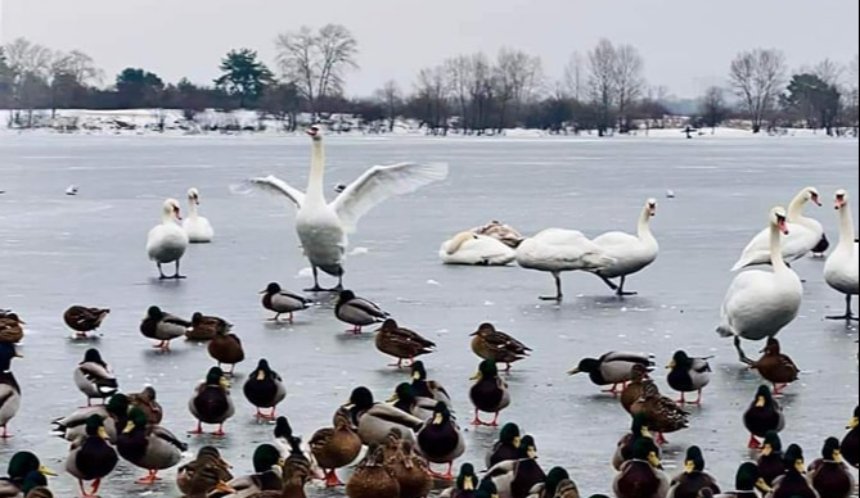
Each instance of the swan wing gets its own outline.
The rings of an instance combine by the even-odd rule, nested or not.
[[[630,234],[618,231],[613,231],[602,234],[592,240],[593,243],[603,248],[608,248],[616,246],[628,247],[632,244],[636,244],[640,243],[639,238]]]
[[[349,231],[354,231],[357,223],[360,218],[378,204],[393,196],[407,194],[433,182],[444,180],[448,173],[448,165],[444,163],[434,163],[420,164],[408,162],[385,166],[373,166],[352,183],[333,201],[332,205],[344,227]]]
[[[286,197],[295,204],[298,209],[304,204],[305,194],[299,190],[291,186],[284,181],[272,175],[265,177],[258,177],[248,180],[249,184],[259,189],[272,193],[281,195]]]
[[[789,235],[781,237],[780,244],[783,256],[787,261],[794,261],[804,256],[816,246],[822,236],[814,230],[802,224],[788,223]],[[770,263],[769,240],[769,229],[764,229],[752,238],[731,270],[736,271],[747,266]]]

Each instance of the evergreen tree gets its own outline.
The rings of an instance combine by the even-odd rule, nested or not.
[[[231,50],[222,61],[220,67],[223,74],[215,80],[215,84],[230,94],[239,98],[239,105],[242,109],[247,106],[254,105],[262,94],[266,86],[271,83],[273,79],[271,71],[261,62],[257,60],[257,53],[249,49]]]

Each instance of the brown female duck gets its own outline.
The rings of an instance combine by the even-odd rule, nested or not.
[[[523,343],[502,331],[498,331],[491,323],[484,323],[479,326],[477,331],[471,334],[472,339],[471,348],[476,355],[485,360],[491,360],[497,363],[503,363],[507,365],[506,371],[510,371],[512,363],[519,361],[527,357],[532,350]]]
[[[398,359],[397,363],[390,366],[395,366],[400,369],[404,360],[408,360],[411,364],[415,357],[427,354],[432,353],[436,347],[435,343],[423,337],[416,332],[404,327],[400,327],[395,320],[390,318],[385,320],[377,333],[375,340],[376,348],[381,352],[394,357]]]
[[[794,362],[789,356],[782,353],[780,344],[778,340],[772,337],[768,339],[767,344],[763,351],[763,356],[757,361],[751,364],[749,368],[754,370],[758,370],[762,377],[773,384],[773,394],[778,396],[791,383],[798,379],[799,369]]]

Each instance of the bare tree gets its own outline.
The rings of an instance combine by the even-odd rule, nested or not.
[[[423,122],[433,134],[441,133],[446,135],[448,126],[448,97],[449,91],[446,83],[447,77],[445,66],[434,66],[436,67],[422,69],[419,73],[416,85],[417,96],[416,94],[417,105],[421,106],[419,113]]]
[[[596,47],[588,53],[589,87],[591,99],[597,110],[597,124],[599,136],[603,136],[608,128],[612,126],[612,115],[614,106],[617,100],[616,77],[617,53],[611,42],[606,39],[601,39]]]
[[[642,73],[644,64],[641,56],[636,48],[630,45],[622,45],[616,49],[615,66],[614,76],[618,105],[619,128],[622,133],[626,133],[630,125],[630,118],[629,113],[637,99],[641,96],[645,83]]]
[[[49,91],[46,81],[52,61],[52,52],[48,48],[30,41],[24,38],[17,38],[4,47],[7,63],[11,74],[12,104],[17,110],[14,114],[17,122],[22,123],[19,112],[23,109],[26,113],[26,127],[32,127],[35,108],[49,99]]]
[[[542,64],[539,57],[529,55],[521,51],[504,48],[498,54],[495,70],[496,100],[499,106],[499,121],[497,127],[499,131],[506,127],[510,118],[515,122],[518,120],[523,104],[529,101],[543,81]]]
[[[730,81],[737,94],[741,98],[752,121],[753,132],[757,133],[761,130],[762,124],[771,110],[785,80],[786,68],[783,55],[780,51],[773,49],[757,49],[739,53],[730,65]]]
[[[474,128],[476,124],[471,121],[470,109],[472,88],[474,79],[473,72],[473,59],[466,55],[463,55],[448,59],[444,63],[444,68],[447,80],[447,85],[456,104],[459,114],[459,123],[463,134],[467,133],[470,127]]]
[[[376,91],[376,99],[381,102],[385,109],[388,122],[388,131],[391,132],[394,128],[395,121],[400,111],[402,104],[402,93],[395,80],[389,80],[384,84],[382,88]]]
[[[586,77],[583,56],[578,52],[574,52],[571,56],[564,70],[564,86],[568,95],[576,101],[582,101],[585,95]]]
[[[277,61],[287,81],[295,81],[303,97],[308,101],[312,113],[317,112],[316,106],[320,99],[342,93],[345,74],[348,69],[357,68],[356,56],[358,52],[357,42],[348,29],[341,25],[329,24],[319,29],[316,33],[307,25],[294,32],[283,33],[276,38]]]
[[[711,127],[711,133],[714,134],[716,128],[725,118],[727,114],[727,107],[725,102],[723,89],[717,86],[711,86],[706,90],[704,95],[700,101],[700,113],[706,125]]]
[[[829,85],[834,85],[839,86],[845,69],[842,65],[828,58],[815,65],[815,66],[811,72],[820,78],[824,82]]]
[[[843,106],[845,117],[845,121],[853,128],[855,137],[858,136],[858,127],[860,127],[860,91],[858,79],[860,79],[860,59],[856,54],[847,67],[847,80],[843,94],[845,99],[845,105]]]

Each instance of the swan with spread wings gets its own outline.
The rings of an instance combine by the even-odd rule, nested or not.
[[[325,162],[321,127],[312,126],[306,131],[312,140],[311,166],[306,192],[302,192],[274,176],[250,179],[251,184],[287,197],[299,209],[296,218],[296,228],[304,253],[310,262],[313,271],[314,285],[309,291],[315,292],[324,290],[319,285],[318,270],[338,278],[338,286],[334,290],[341,290],[344,271],[344,258],[348,242],[347,234],[355,231],[358,220],[379,203],[393,196],[409,193],[431,183],[447,178],[448,166],[444,163],[402,163],[385,166],[373,166],[343,190],[333,202],[327,202],[323,193]]]

